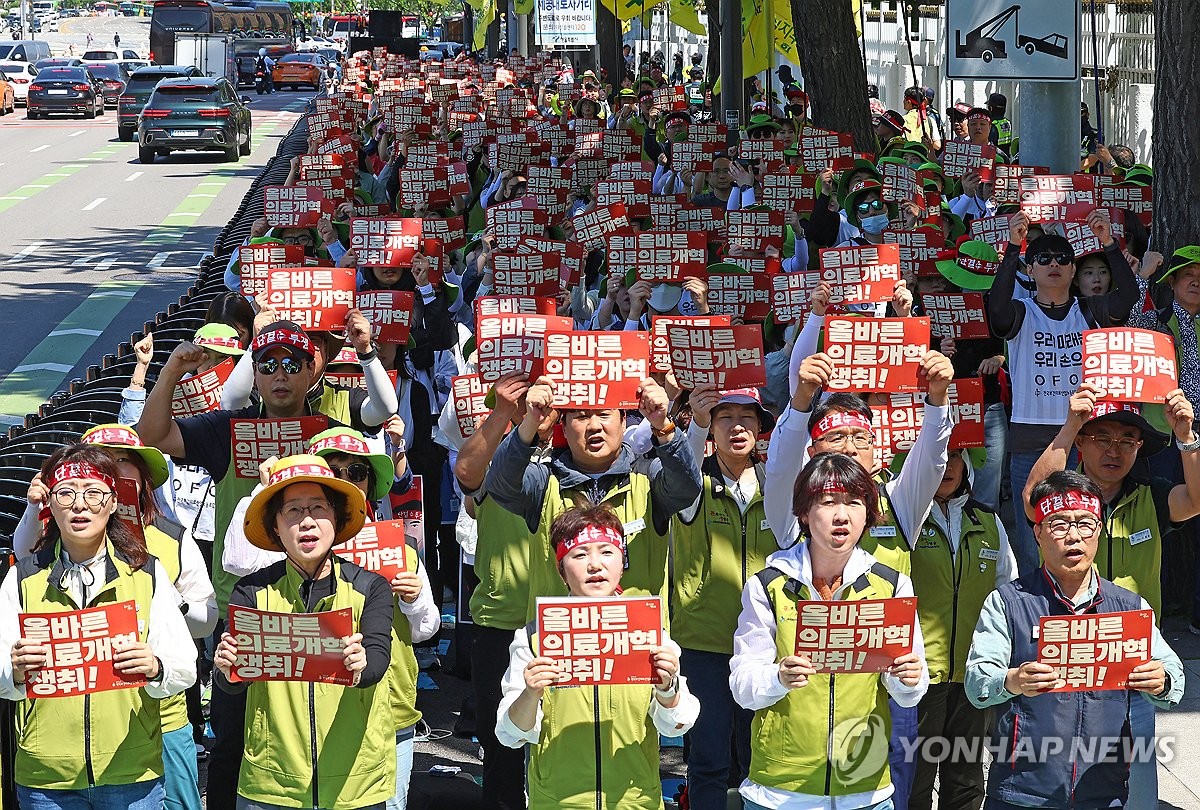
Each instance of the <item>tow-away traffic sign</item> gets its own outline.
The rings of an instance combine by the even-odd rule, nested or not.
[[[951,79],[1068,81],[1079,78],[1079,49],[1082,13],[1080,0],[977,0],[947,0],[947,45],[946,74]]]

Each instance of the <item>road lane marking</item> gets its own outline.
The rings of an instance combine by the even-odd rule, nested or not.
[[[20,251],[6,260],[6,263],[16,262],[30,256],[47,243],[39,241],[31,243]]]
[[[101,330],[81,328],[73,329],[61,329],[50,332],[49,336],[55,337],[59,336],[74,335],[97,337],[103,334]]]
[[[70,371],[73,366],[57,363],[48,363],[22,365],[14,368],[12,373],[20,373],[34,371],[53,371],[61,373],[65,373]]]
[[[84,211],[92,211],[106,201],[107,198],[98,198],[81,209]]]
[[[130,182],[142,176],[145,172],[139,171],[132,173],[129,177],[125,178],[124,182]]]
[[[69,134],[68,137],[75,137],[84,134],[88,130],[79,130],[77,131]]]
[[[50,148],[51,144],[44,144],[29,151],[32,153],[36,153],[44,150]]]
[[[38,179],[46,181],[29,183],[13,190],[7,195],[0,198],[0,215],[14,206],[35,196],[51,186],[94,164],[79,162],[86,160],[99,160],[123,148],[132,149],[133,143],[123,143],[115,146],[107,145],[86,158],[79,158],[76,162],[62,165]]]

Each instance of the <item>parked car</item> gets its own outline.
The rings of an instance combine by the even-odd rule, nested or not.
[[[120,97],[117,110],[118,136],[122,141],[132,141],[136,135],[139,115],[156,86],[165,79],[184,78],[202,75],[198,68],[190,65],[166,65],[142,68],[133,72],[127,81],[125,91]]]
[[[327,63],[324,57],[315,53],[291,53],[283,56],[276,60],[272,73],[272,79],[276,87],[281,88],[285,86],[295,89],[302,85],[310,86],[314,90],[319,90],[322,85],[322,73]]]
[[[90,75],[85,67],[51,67],[39,72],[35,81],[30,85],[27,100],[27,118],[35,119],[53,112],[76,112],[89,119],[104,113],[103,91],[98,81]]]
[[[104,62],[88,64],[85,68],[102,84],[104,102],[106,106],[117,107],[119,98],[124,92],[126,85],[126,75],[117,62]]]
[[[15,111],[16,102],[15,91],[13,85],[7,78],[6,73],[0,72],[0,116],[2,116]]]
[[[234,86],[225,78],[198,77],[161,80],[151,94],[138,119],[139,157],[142,163],[152,163],[157,156],[180,150],[223,151],[227,160],[237,162],[240,156],[250,154],[251,118],[247,97],[239,97]]]
[[[44,40],[15,40],[11,41],[0,41],[0,61],[21,61],[33,63],[51,56],[49,46]]]
[[[38,72],[35,66],[21,62],[0,62],[0,71],[12,86],[14,91],[14,99],[18,104],[25,105],[30,84]]]

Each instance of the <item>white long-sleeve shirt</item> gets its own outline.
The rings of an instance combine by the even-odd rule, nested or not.
[[[196,650],[183,615],[179,608],[178,595],[162,565],[156,563],[154,567],[155,584],[147,627],[147,643],[161,664],[162,676],[157,682],[150,682],[144,688],[149,698],[162,699],[180,693],[192,685],[197,677]],[[18,616],[21,611],[18,569],[9,569],[0,588],[0,650],[5,651],[0,656],[0,699],[23,700],[26,696],[26,684],[15,684],[11,650],[21,634]],[[107,555],[100,555],[87,566],[92,573],[96,591],[106,578]],[[79,591],[82,585],[73,581],[71,590]],[[84,594],[74,593],[78,605]]]
[[[770,602],[759,578],[751,577],[742,592],[742,608],[734,638],[734,650],[730,665],[729,684],[734,701],[747,710],[757,711],[774,705],[791,691],[779,680],[779,663],[776,657],[776,622]],[[746,779],[739,788],[743,798],[765,807],[786,810],[849,810],[871,807],[887,799],[894,792],[890,785],[879,791],[832,797],[804,794],[763,786]],[[922,661],[922,672],[918,685],[908,686],[890,674],[880,673],[879,677],[891,698],[902,707],[915,707],[925,694],[930,683],[919,619],[913,633],[913,651]],[[774,553],[767,558],[766,564],[807,585],[816,600],[821,597],[812,583],[812,566],[807,542]],[[845,584],[832,595],[836,598],[877,560],[862,548],[856,548],[846,564],[842,578]],[[900,573],[895,593],[896,598],[914,596],[911,579]]]

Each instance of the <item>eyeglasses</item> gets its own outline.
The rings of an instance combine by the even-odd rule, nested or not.
[[[1081,538],[1093,537],[1099,530],[1102,522],[1095,518],[1081,518],[1076,520],[1054,519],[1043,522],[1042,525],[1054,539],[1062,539],[1068,536],[1071,530],[1075,529]]]
[[[1073,263],[1073,259],[1069,255],[1061,253],[1040,253],[1032,257],[1032,261],[1041,266],[1047,266],[1054,262],[1060,265],[1067,265]]]
[[[749,139],[760,140],[770,139],[773,138],[774,134],[770,129],[760,129],[758,130],[753,130],[747,134]]]
[[[874,443],[874,434],[863,432],[850,433],[826,434],[815,441],[823,442],[831,448],[844,448],[848,445],[852,445],[855,449],[862,450],[870,449]]]
[[[1106,452],[1115,446],[1118,448],[1121,453],[1127,453],[1134,452],[1142,446],[1144,440],[1128,438],[1116,439],[1108,435],[1102,434],[1080,434],[1080,437],[1092,441],[1094,445],[1102,451]]]
[[[308,234],[300,236],[285,236],[281,239],[285,245],[297,245],[312,246],[314,243],[311,237]]]
[[[873,210],[877,212],[884,209],[884,205],[883,201],[878,199],[870,202],[862,202],[857,205],[857,209],[859,213],[866,213],[869,211]]]
[[[280,513],[288,523],[299,523],[308,514],[315,520],[333,520],[333,507],[326,501],[318,501],[305,506],[294,504],[283,507]]]
[[[63,508],[72,508],[81,495],[86,506],[93,509],[99,508],[105,504],[109,496],[114,492],[97,489],[88,489],[81,492],[65,488],[60,488],[51,493],[58,505]]]
[[[329,464],[330,468],[336,477],[342,479],[357,483],[360,483],[368,479],[370,472],[370,468],[368,464],[364,463],[352,463],[345,467],[340,467]]]
[[[303,368],[303,364],[298,360],[292,357],[286,357],[282,358],[270,358],[257,362],[257,371],[265,375],[273,375],[281,365],[286,374],[291,375],[299,374]]]

